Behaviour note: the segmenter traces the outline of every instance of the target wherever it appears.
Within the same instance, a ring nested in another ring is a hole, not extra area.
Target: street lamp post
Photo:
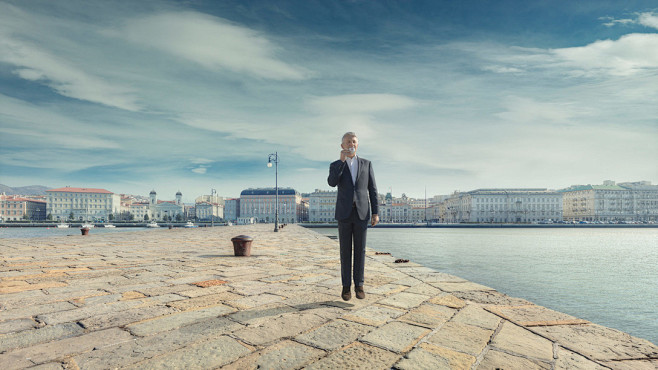
[[[278,152],[272,153],[274,154],[269,154],[268,158],[268,162],[267,166],[272,168],[272,161],[275,165],[275,194],[276,198],[275,209],[275,225],[274,232],[278,232],[278,207],[279,209],[278,200],[278,165],[279,161]]]

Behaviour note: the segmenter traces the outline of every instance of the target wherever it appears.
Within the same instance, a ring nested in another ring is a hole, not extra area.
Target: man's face
[[[356,137],[345,137],[342,142],[341,147],[344,149],[348,149],[353,148],[354,150],[351,156],[352,158],[356,152],[358,148],[358,138]]]

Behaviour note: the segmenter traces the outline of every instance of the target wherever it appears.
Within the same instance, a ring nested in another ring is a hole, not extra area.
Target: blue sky
[[[75,1],[0,1],[0,182],[10,186],[33,185],[99,187],[118,193],[147,194],[153,188],[165,200],[180,189],[188,202],[214,188],[223,196],[237,196],[244,188],[274,186],[274,170],[266,167],[268,153],[279,152],[279,184],[305,192],[327,188],[328,163],[338,158],[341,135],[354,130],[360,137],[360,155],[373,161],[379,191],[422,197],[426,187],[428,196],[487,187],[538,187],[557,188],[606,180],[658,182],[658,9],[655,1]]]

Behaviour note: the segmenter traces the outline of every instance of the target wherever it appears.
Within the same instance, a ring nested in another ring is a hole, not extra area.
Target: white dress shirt
[[[358,166],[358,160],[356,155],[352,158],[346,158],[346,160],[350,170],[353,183],[355,186],[357,176]]]

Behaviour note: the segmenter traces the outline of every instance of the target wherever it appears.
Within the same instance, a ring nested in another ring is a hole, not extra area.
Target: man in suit
[[[355,133],[349,132],[344,134],[341,146],[340,159],[330,164],[328,183],[331,187],[338,186],[335,217],[338,222],[340,248],[341,274],[343,290],[341,296],[346,301],[351,299],[351,274],[355,285],[355,294],[358,299],[365,299],[364,284],[364,269],[366,236],[369,219],[373,227],[379,222],[378,211],[378,198],[374,174],[371,162],[356,155],[358,147],[358,139]],[[352,252],[354,252],[354,267],[352,272]]]

